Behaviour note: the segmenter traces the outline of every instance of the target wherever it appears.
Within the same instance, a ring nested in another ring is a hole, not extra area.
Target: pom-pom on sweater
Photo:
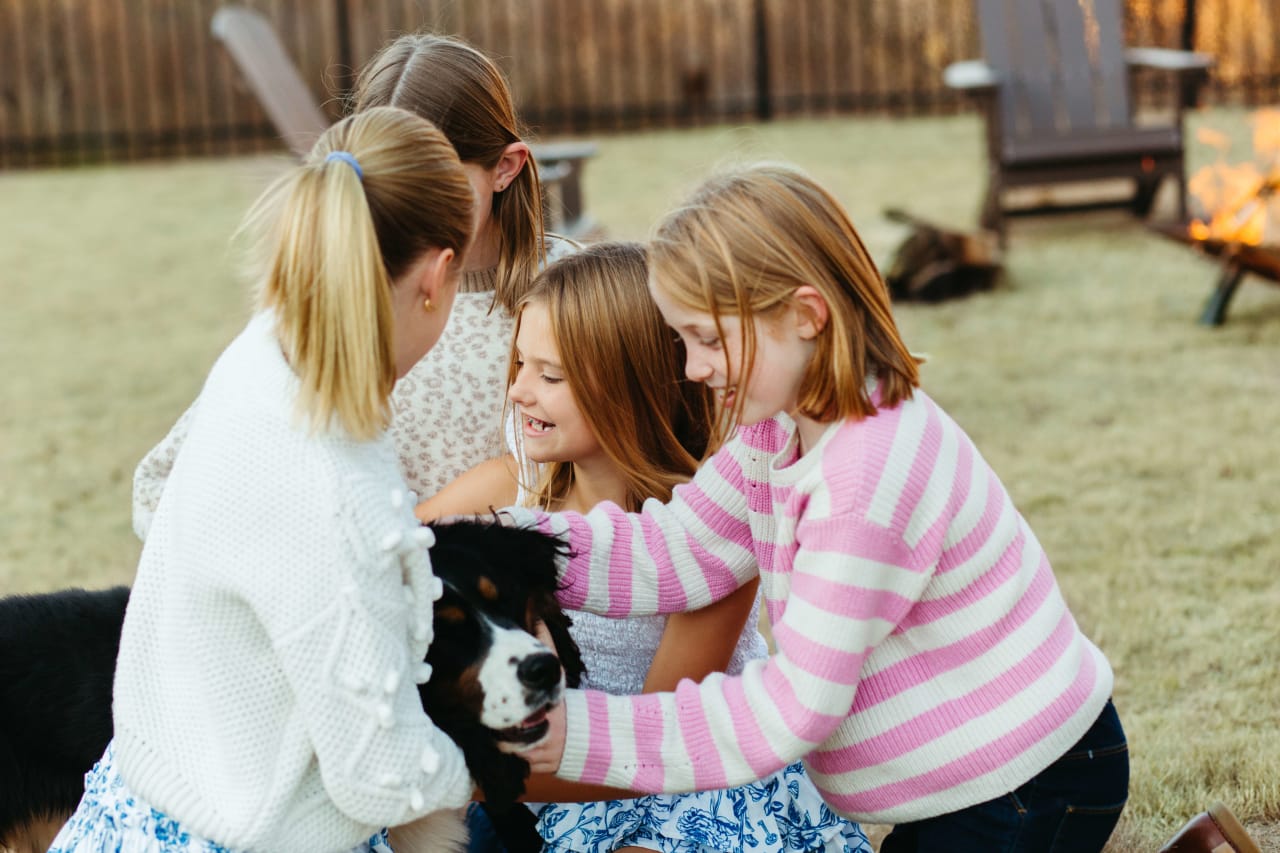
[[[336,426],[313,434],[295,416],[298,381],[281,352],[270,313],[257,315],[215,363],[188,423],[188,430],[151,523],[125,619],[114,689],[115,756],[121,775],[135,793],[184,827],[232,848],[298,853],[350,849],[382,828],[466,803],[473,789],[461,752],[423,713],[416,686],[430,675],[423,658],[432,634],[432,606],[440,591],[427,555],[432,533],[417,524],[389,437],[357,442]]]

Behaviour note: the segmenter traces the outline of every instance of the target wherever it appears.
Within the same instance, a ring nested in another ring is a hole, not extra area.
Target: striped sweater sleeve
[[[518,525],[527,525],[568,538],[573,554],[561,574],[560,602],[567,607],[620,618],[692,610],[720,600],[755,576],[758,570],[745,494],[749,488],[741,457],[752,448],[736,438],[702,466],[690,482],[677,487],[669,504],[647,500],[641,513],[629,514],[613,503],[602,503],[586,515],[570,512],[550,514],[517,506],[506,510]]]
[[[768,775],[814,750],[843,722],[852,706],[865,656],[903,617],[929,572],[914,567],[899,540],[848,516],[800,530],[786,611],[775,626],[776,653],[768,659],[752,661],[739,677],[714,674],[698,684],[685,680],[674,693],[624,697],[577,691],[567,698],[569,738],[560,769],[561,777],[655,792],[678,792],[734,786]]]
[[[897,535],[857,514],[824,515],[795,527],[795,542],[755,543],[772,551],[771,560],[789,563],[790,589],[784,613],[773,625],[777,651],[771,658],[751,662],[740,676],[711,675],[700,683],[684,680],[673,693],[625,697],[572,690],[567,698],[568,738],[559,776],[657,793],[736,786],[771,773],[812,751],[844,721],[852,706],[865,655],[903,618],[927,581],[932,565],[916,565],[918,558]],[[697,477],[680,499],[669,505],[648,504],[640,515],[597,509],[586,517],[564,514],[538,517],[544,530],[568,531],[575,555],[568,562],[569,604],[622,616],[635,612],[642,589],[656,589],[660,609],[676,609],[687,596],[691,607],[703,602],[688,592],[698,589],[699,563],[711,588],[737,565],[735,548],[753,548],[747,521],[727,518],[744,515],[753,485],[742,474],[743,445],[713,458],[716,474]],[[706,550],[700,554],[691,539],[702,541]]]

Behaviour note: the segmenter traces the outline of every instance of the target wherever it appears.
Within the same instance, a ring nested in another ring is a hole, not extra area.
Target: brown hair
[[[709,449],[713,404],[712,389],[684,378],[684,347],[666,325],[648,293],[645,249],[638,243],[610,242],[591,245],[548,266],[536,279],[520,305],[545,304],[570,389],[599,444],[621,472],[626,484],[626,509],[636,511],[647,498],[669,499],[674,486],[690,478]],[[573,465],[567,461],[544,464],[536,485],[531,488],[531,503],[551,508],[566,497],[572,485]],[[509,382],[515,382],[517,353],[513,345]]]
[[[273,310],[282,349],[300,380],[298,410],[311,428],[327,428],[334,419],[354,437],[368,439],[389,423],[388,398],[396,379],[391,287],[427,250],[449,248],[461,257],[469,243],[473,190],[454,150],[442,134],[426,120],[400,109],[378,108],[344,119],[323,133],[304,162],[276,181],[252,207],[241,229],[255,235],[266,268],[258,289],[258,308]],[[327,158],[334,151],[347,152],[356,162]]]
[[[650,249],[652,282],[677,302],[693,310],[711,312],[720,331],[720,316],[735,315],[741,319],[744,344],[739,382],[746,384],[755,356],[754,317],[765,318],[793,305],[794,290],[805,283],[817,289],[829,307],[829,320],[816,339],[816,348],[798,392],[798,412],[819,422],[868,417],[876,412],[866,385],[871,376],[880,380],[880,404],[889,408],[910,397],[919,383],[918,365],[923,361],[909,352],[895,325],[887,287],[842,205],[800,169],[783,164],[761,163],[722,172],[703,183],[686,203],[663,218]],[[744,395],[740,395],[732,411],[724,412],[717,433],[722,438],[739,420]]]
[[[493,169],[509,144],[522,140],[508,84],[497,66],[476,48],[459,39],[427,33],[405,34],[385,45],[359,72],[350,105],[357,112],[376,106],[394,106],[409,110],[436,124],[452,144],[462,162]],[[493,196],[491,215],[500,235],[495,301],[511,313],[538,270],[545,253],[540,183],[532,156],[510,185]]]

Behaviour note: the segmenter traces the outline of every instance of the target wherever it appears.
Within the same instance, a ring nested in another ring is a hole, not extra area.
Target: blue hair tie
[[[330,152],[325,159],[325,163],[335,160],[339,160],[348,164],[356,173],[359,179],[363,182],[363,172],[355,156],[348,152],[339,150]]]

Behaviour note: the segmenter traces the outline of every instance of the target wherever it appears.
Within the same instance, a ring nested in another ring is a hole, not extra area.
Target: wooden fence
[[[336,118],[352,71],[397,32],[425,28],[461,35],[494,56],[509,76],[522,115],[536,136],[835,112],[882,111],[914,115],[965,109],[964,101],[941,84],[941,71],[949,62],[981,55],[970,0],[242,0],[270,17],[315,95]],[[215,155],[275,148],[275,134],[208,29],[219,0],[0,0],[0,168],[170,156]],[[1280,0],[1128,0],[1128,43],[1176,48],[1188,42],[1219,57],[1207,100],[1259,103],[1275,98],[1280,87]]]

